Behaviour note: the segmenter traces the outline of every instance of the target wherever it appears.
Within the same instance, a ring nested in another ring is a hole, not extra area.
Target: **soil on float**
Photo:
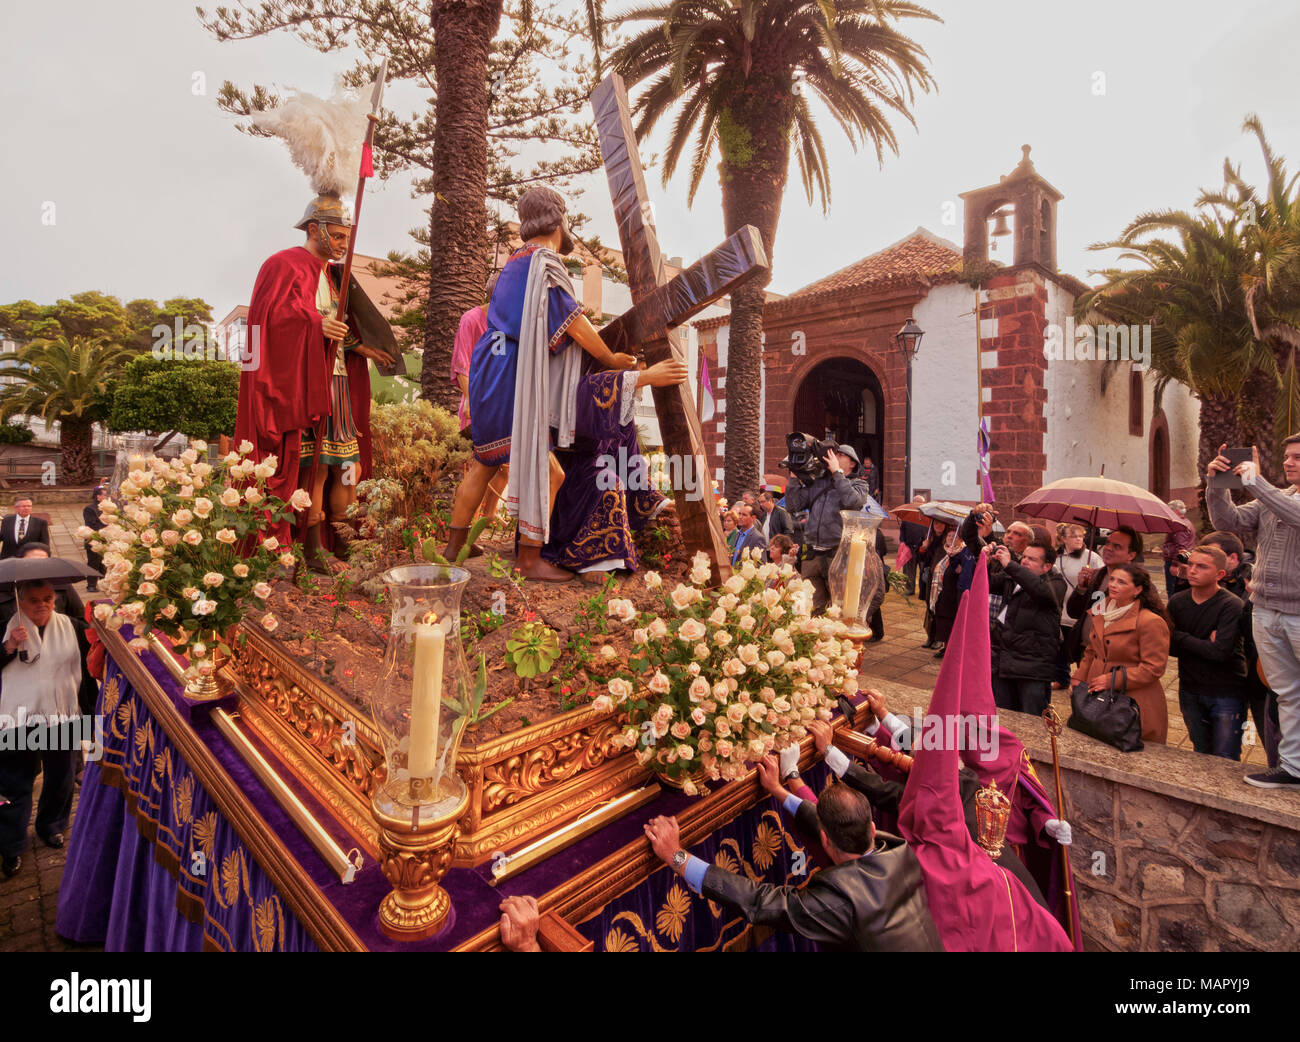
[[[487,717],[472,734],[479,743],[588,703],[604,690],[604,681],[630,657],[633,626],[608,617],[600,599],[629,598],[639,611],[662,611],[662,592],[647,589],[643,577],[646,570],[657,570],[668,590],[685,580],[689,567],[676,517],[670,509],[636,538],[642,565],[638,573],[600,573],[594,583],[582,575],[565,584],[529,581],[519,586],[490,574],[489,564],[495,557],[510,565],[514,551],[510,541],[478,541],[485,553],[460,565],[472,574],[461,599],[461,637],[471,677],[476,673],[479,653],[486,657],[487,689],[481,715],[512,698],[507,706]],[[380,685],[390,620],[388,606],[362,595],[345,576],[342,584],[327,575],[312,575],[306,591],[287,581],[278,582],[266,604],[279,623],[273,632],[261,631],[306,670],[320,676],[360,709],[369,714],[369,694]],[[556,630],[562,654],[547,673],[527,680],[518,677],[506,655],[506,642],[517,628],[532,619]],[[572,668],[584,638],[594,659],[584,668]],[[610,644],[618,654],[609,666],[597,657],[603,644]],[[385,569],[417,562],[407,553],[384,562]]]

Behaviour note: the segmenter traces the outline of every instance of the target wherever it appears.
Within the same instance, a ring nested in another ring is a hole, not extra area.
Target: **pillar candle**
[[[433,779],[436,765],[445,644],[445,633],[436,625],[418,623],[415,627],[415,645],[410,734],[408,758],[410,779]]]
[[[865,538],[858,536],[851,538],[847,569],[847,580],[842,611],[842,618],[846,624],[852,625],[858,612],[867,546]]]

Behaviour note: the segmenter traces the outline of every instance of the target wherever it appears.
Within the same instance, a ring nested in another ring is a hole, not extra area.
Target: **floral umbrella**
[[[1081,522],[1091,526],[1112,529],[1125,524],[1140,533],[1169,533],[1192,527],[1191,523],[1180,516],[1155,495],[1133,484],[1104,477],[1089,476],[1060,479],[1040,488],[1015,505],[1017,510],[1034,517],[1057,522]]]

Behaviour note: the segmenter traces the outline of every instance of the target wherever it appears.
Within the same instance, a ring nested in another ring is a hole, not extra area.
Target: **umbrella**
[[[44,580],[53,584],[72,583],[91,578],[99,578],[99,573],[81,563],[58,558],[11,558],[0,561],[0,583],[18,583],[37,580]]]
[[[889,510],[889,515],[897,521],[921,524],[925,523],[920,512],[919,506],[914,504],[909,503]]]
[[[1125,524],[1140,533],[1169,533],[1192,528],[1191,524],[1153,494],[1133,484],[1103,477],[1075,477],[1056,480],[1032,493],[1016,505],[1016,509],[1031,516],[1057,522],[1081,522],[1091,526],[1113,529]]]
[[[921,505],[918,508],[921,515],[932,520],[937,520],[952,524],[958,524],[970,513],[971,507],[947,501],[932,501]]]
[[[787,476],[779,474],[765,473],[763,476],[763,483],[760,487],[765,490],[781,495],[786,491],[787,483]]]

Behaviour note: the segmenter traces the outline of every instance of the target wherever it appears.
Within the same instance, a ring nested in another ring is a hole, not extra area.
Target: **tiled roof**
[[[782,306],[830,293],[907,284],[935,285],[958,281],[963,254],[957,246],[919,227],[914,233],[886,248],[795,291],[778,303]]]

